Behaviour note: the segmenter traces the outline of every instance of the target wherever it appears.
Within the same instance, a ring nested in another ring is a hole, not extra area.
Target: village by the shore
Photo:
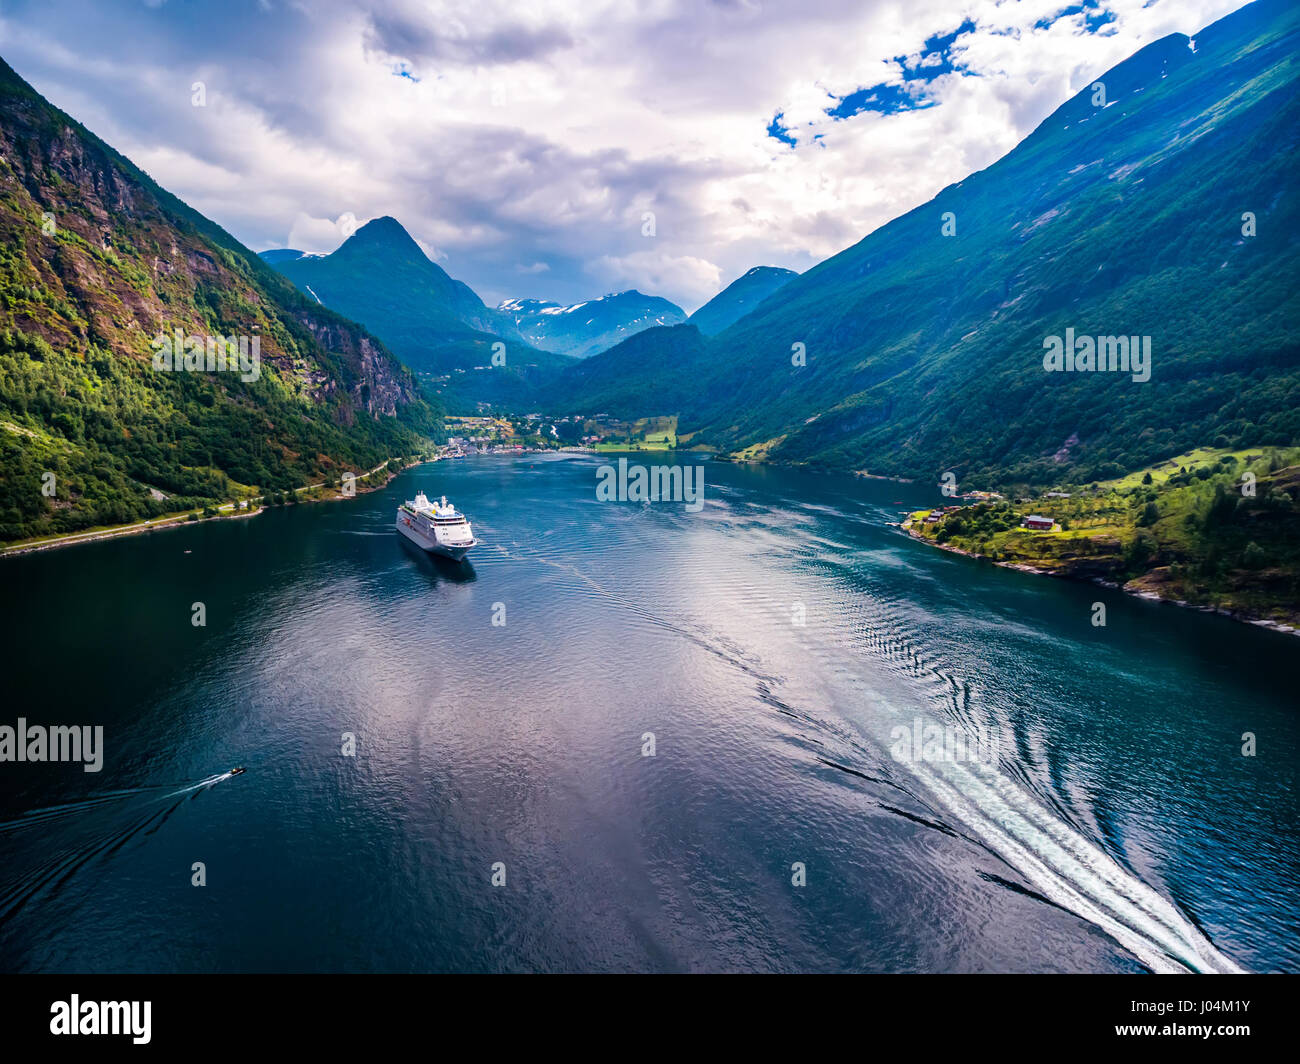
[[[1143,600],[1171,605],[1220,616],[1285,634],[1300,636],[1300,627],[1220,607],[1192,603],[1178,598],[1162,595],[1148,588],[1106,580],[1095,576],[1080,576],[1067,570],[1030,565],[1024,562],[995,559],[981,553],[936,540],[923,534],[918,526],[939,524],[946,517],[965,509],[968,504],[953,504],[928,511],[914,511],[900,524],[900,528],[912,538],[934,548],[1016,571],[1092,584],[1124,593]],[[1051,532],[1057,530],[1054,518],[1037,515],[1028,515],[1022,519],[1020,528],[1035,532]],[[988,501],[1002,498],[1000,494],[988,492],[973,492],[959,497],[973,500]],[[1069,493],[1054,492],[1045,497],[1070,498]]]

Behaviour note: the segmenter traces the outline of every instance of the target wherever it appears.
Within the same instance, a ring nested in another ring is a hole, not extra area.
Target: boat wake
[[[1030,785],[1024,766],[1005,759],[1020,748],[1013,742],[992,763],[978,758],[926,760],[891,756],[896,726],[911,730],[916,719],[945,728],[952,725],[971,738],[980,726],[1005,727],[987,718],[971,685],[949,667],[933,661],[907,635],[908,628],[888,602],[872,602],[873,619],[855,618],[856,631],[850,636],[823,633],[821,639],[784,623],[786,604],[771,601],[769,613],[827,673],[847,704],[866,708],[851,717],[872,748],[875,772],[885,771],[912,796],[929,796],[927,804],[939,820],[959,827],[962,835],[1013,868],[1041,897],[1097,926],[1155,973],[1239,973],[1245,971],[1218,950],[1184,913],[1066,819],[1059,805],[1054,810]],[[866,683],[863,650],[877,663],[917,684],[917,701],[906,705]]]
[[[243,770],[230,770],[178,787],[173,784],[109,791],[80,800],[30,810],[17,817],[0,822],[0,844],[5,836],[38,829],[55,843],[55,849],[42,848],[42,858],[36,864],[0,882],[0,923],[8,920],[28,904],[56,890],[91,861],[113,853],[138,836],[154,834],[178,808]],[[7,859],[0,866],[10,873],[14,868]]]
[[[878,803],[879,807],[968,840],[1013,869],[1026,884],[1014,886],[1094,924],[1154,973],[1240,973],[1244,970],[1218,950],[1182,911],[1069,821],[1064,806],[1031,779],[1027,766],[1017,762],[1017,742],[991,763],[976,760],[899,760],[891,755],[893,728],[919,718],[971,734],[982,724],[998,727],[969,684],[952,667],[933,659],[929,648],[914,645],[902,609],[862,588],[831,587],[828,601],[809,606],[809,615],[850,618],[848,625],[822,628],[791,626],[789,598],[744,581],[721,586],[707,569],[691,573],[690,583],[720,605],[717,615],[743,617],[743,627],[732,636],[674,609],[671,622],[639,596],[600,583],[568,560],[557,561],[525,548],[532,560],[567,571],[587,588],[642,619],[696,643],[751,677],[762,701],[835,741],[849,765],[818,759],[864,781],[863,787],[882,782],[911,796],[932,820]],[[786,648],[779,657],[805,663],[791,675],[806,673],[811,662],[843,717],[826,719],[777,693],[782,686],[781,669],[754,646]],[[888,676],[906,678],[906,685],[888,684]],[[851,605],[842,601],[846,589],[852,591]],[[880,681],[869,685],[863,673]]]
[[[945,810],[979,838],[984,846],[1017,871],[1050,901],[1096,925],[1156,973],[1240,973],[1245,971],[1224,955],[1169,901],[1123,867],[1111,856],[1051,813],[996,767],[973,762],[912,765],[917,777]]]

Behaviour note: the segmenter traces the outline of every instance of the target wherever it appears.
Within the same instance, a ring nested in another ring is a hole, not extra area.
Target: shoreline
[[[1202,613],[1218,615],[1241,623],[1270,630],[1285,635],[1300,636],[1300,625],[1289,625],[1264,618],[1252,617],[1240,612],[1219,607],[1198,605],[1183,600],[1165,597],[1149,590],[1131,589],[1124,585],[1097,577],[1080,577],[1067,572],[1043,568],[1020,562],[996,561],[982,554],[946,544],[937,543],[914,531],[910,518],[898,525],[910,538],[933,548],[987,562],[993,565],[1031,574],[1047,576],[1082,584],[1091,584],[1120,592],[1146,601],[1179,607]]]
[[[188,512],[183,515],[153,519],[147,522],[121,526],[109,526],[98,530],[68,534],[35,542],[21,542],[0,549],[0,558],[22,555],[156,531],[168,530],[218,520],[235,520],[248,518],[260,514],[265,508],[260,506],[256,509],[214,516],[191,521]]]
[[[854,470],[851,475],[871,480],[904,484],[911,484],[916,483],[914,479],[897,476],[893,476],[874,474],[861,470]]]
[[[247,519],[257,516],[270,508],[260,502],[267,496],[260,495],[246,501],[258,501],[259,505],[246,511],[222,512],[226,507],[235,507],[238,501],[223,504],[214,516],[190,520],[190,514],[202,514],[197,510],[176,515],[118,526],[108,526],[97,530],[70,533],[37,541],[23,541],[0,548],[0,559],[152,532],[202,524],[214,521]],[[373,492],[385,487],[400,473],[418,466],[441,460],[435,458],[411,463],[397,473],[390,472],[383,485],[367,485],[358,488],[357,495]],[[337,493],[329,498],[305,498],[294,501],[293,506],[342,501],[355,496],[345,496]],[[389,459],[357,478],[358,482],[370,478],[393,459]],[[323,487],[322,483],[293,489],[295,495]]]
[[[257,516],[272,507],[260,505],[245,512],[222,512],[225,508],[235,506],[234,502],[224,503],[215,516],[191,521],[190,514],[201,514],[200,510],[118,526],[109,526],[96,530],[70,533],[37,541],[23,541],[0,547],[0,559],[128,536],[221,520],[243,519]],[[383,484],[358,485],[357,495],[366,494],[381,489],[402,473],[420,466],[446,460],[452,460],[452,456],[438,456],[433,458],[412,462],[397,472],[390,472]],[[333,496],[322,498],[299,498],[293,505],[339,502],[355,496],[345,496],[336,492]],[[359,482],[376,474],[390,459],[357,478]],[[320,483],[293,489],[295,494],[325,487]],[[588,449],[582,448],[566,448],[552,453]],[[246,501],[263,500],[265,494]]]

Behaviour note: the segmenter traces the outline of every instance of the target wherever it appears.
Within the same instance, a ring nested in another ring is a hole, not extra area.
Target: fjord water
[[[0,764],[0,967],[25,971],[682,971],[1259,971],[1300,969],[1295,638],[1095,588],[1000,569],[910,541],[896,526],[901,510],[935,500],[934,488],[707,463],[704,509],[596,501],[596,456],[525,456],[434,463],[361,497],[10,559],[3,564],[6,723],[104,725],[104,769],[96,775],[73,765]],[[419,555],[393,533],[395,505],[419,490],[447,496],[470,515],[481,543],[463,572]],[[999,736],[996,765],[894,758],[891,729],[918,721]],[[1093,627],[1093,602],[1106,603],[1107,626]],[[1257,756],[1241,756],[1245,732],[1256,735]],[[356,757],[342,756],[343,733],[355,734]]]

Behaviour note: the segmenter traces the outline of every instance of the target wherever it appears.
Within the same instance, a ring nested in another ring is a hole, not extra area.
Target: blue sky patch
[[[963,71],[952,55],[952,46],[960,35],[974,31],[975,23],[967,18],[954,31],[932,35],[926,40],[921,50],[916,55],[892,57],[901,74],[902,84],[884,83],[858,89],[842,97],[837,97],[838,103],[826,112],[832,119],[843,120],[866,111],[888,114],[927,108],[937,103],[925,93],[925,86],[943,75]]]
[[[767,135],[792,147],[798,146],[796,139],[782,123],[784,112],[778,111],[767,127]]]
[[[956,72],[958,67],[952,60],[951,48],[958,36],[975,31],[975,23],[967,18],[952,32],[945,34],[937,34],[927,39],[918,55],[913,57],[902,56],[894,57],[894,61],[902,67],[904,80],[932,80],[944,74]]]
[[[934,106],[936,101],[927,98],[922,94],[915,95],[904,86],[884,83],[878,85],[860,89],[838,99],[837,105],[826,112],[832,118],[838,120],[849,118],[864,111],[873,111],[884,114],[891,114]]]
[[[1083,15],[1086,30],[1091,33],[1096,33],[1105,25],[1117,21],[1113,12],[1102,7],[1101,0],[1081,0],[1081,2],[1063,8],[1055,14],[1038,20],[1034,25],[1034,29],[1047,29],[1059,19]]]

